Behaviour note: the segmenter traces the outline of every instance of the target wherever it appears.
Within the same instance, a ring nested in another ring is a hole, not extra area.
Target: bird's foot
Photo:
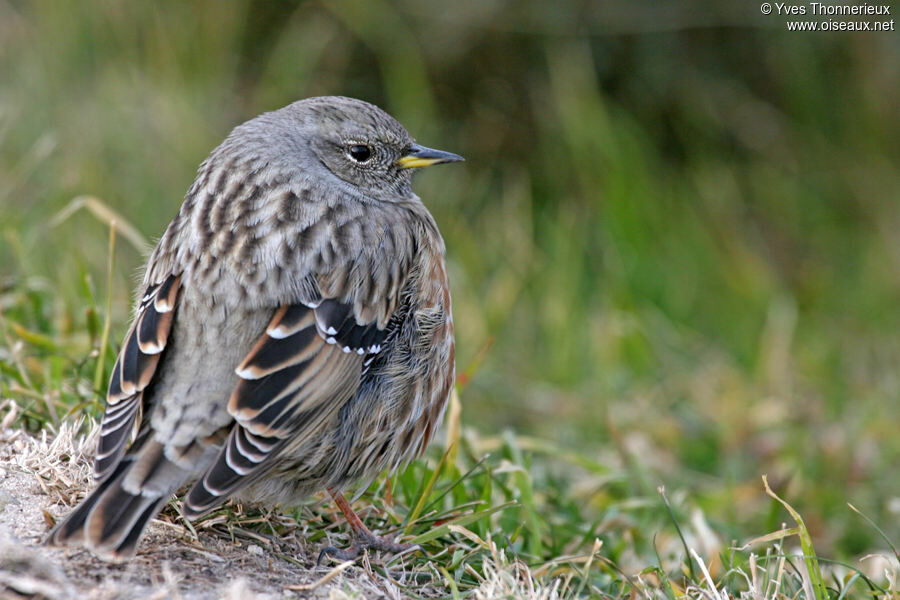
[[[354,560],[363,554],[364,550],[373,550],[398,554],[412,549],[416,549],[424,553],[423,549],[420,545],[411,543],[396,543],[391,536],[377,536],[367,532],[357,532],[354,536],[354,543],[348,548],[344,550],[331,546],[324,547],[319,554],[316,565],[320,565],[325,557],[333,557],[341,561]]]

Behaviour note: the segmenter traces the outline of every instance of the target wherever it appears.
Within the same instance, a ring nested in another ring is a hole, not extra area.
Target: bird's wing
[[[391,330],[391,321],[379,319],[378,311],[370,311],[371,320],[360,319],[364,303],[324,299],[315,302],[284,305],[277,310],[263,334],[236,371],[240,379],[228,403],[228,409],[237,421],[215,462],[192,488],[185,499],[185,511],[188,516],[196,517],[215,507],[226,498],[264,474],[285,443],[319,436],[334,413],[358,388],[361,375],[382,348]]]
[[[309,271],[292,279],[303,292],[277,308],[266,330],[236,370],[239,380],[227,405],[236,422],[218,456],[187,494],[184,505],[186,516],[197,517],[215,507],[229,496],[268,472],[285,448],[315,447],[337,420],[337,412],[358,389],[361,378],[371,361],[378,356],[397,322],[395,318],[417,254],[417,222],[376,218],[372,212],[354,212],[345,207],[328,209],[331,217],[319,219],[297,235],[294,265],[308,265]]]
[[[355,389],[360,365],[366,364],[362,359],[354,360],[347,354],[361,357],[379,352],[388,330],[378,328],[375,323],[357,324],[350,306],[331,300],[324,300],[316,308],[300,304],[280,307],[263,335],[236,370],[240,380],[229,401],[228,410],[242,426],[253,434],[269,437],[284,437],[297,429],[297,423],[318,411],[320,403],[330,401],[349,378]]]
[[[135,320],[125,339],[114,367],[108,390],[106,410],[102,419],[99,440],[94,462],[94,478],[101,481],[110,474],[121,460],[138,414],[144,408],[143,393],[152,380],[167,343],[172,324],[179,291],[179,275],[170,275],[164,280],[147,288],[140,302]]]

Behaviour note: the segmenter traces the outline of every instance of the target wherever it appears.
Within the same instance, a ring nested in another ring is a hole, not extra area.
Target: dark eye
[[[357,162],[362,163],[370,159],[372,154],[370,147],[366,145],[358,144],[354,144],[349,147],[349,153],[351,158]]]

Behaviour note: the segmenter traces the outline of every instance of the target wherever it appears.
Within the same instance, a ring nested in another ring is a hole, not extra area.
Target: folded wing
[[[299,437],[320,435],[326,423],[358,387],[361,374],[370,360],[381,350],[390,332],[389,327],[379,328],[376,319],[368,323],[359,323],[352,306],[332,299],[326,299],[315,303],[286,305],[277,310],[263,334],[236,371],[240,379],[229,400],[228,409],[237,421],[215,462],[192,488],[185,499],[185,511],[188,516],[196,517],[212,509],[226,498],[265,473],[288,440]]]

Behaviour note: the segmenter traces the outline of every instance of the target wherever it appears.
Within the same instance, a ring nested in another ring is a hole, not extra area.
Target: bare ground
[[[398,598],[404,595],[397,583],[414,574],[404,572],[402,560],[388,572],[393,581],[373,571],[367,563],[317,567],[315,561],[321,542],[307,546],[300,530],[293,533],[291,547],[246,539],[224,539],[207,528],[197,530],[197,535],[175,522],[156,519],[150,526],[135,559],[125,564],[112,564],[101,561],[85,550],[47,547],[41,544],[54,519],[63,516],[92,485],[89,468],[95,436],[79,436],[77,425],[63,425],[55,439],[33,437],[18,429],[0,428],[0,599],[13,598],[82,599],[109,599],[180,598],[187,600],[214,598]],[[417,595],[443,595],[443,589],[417,589]]]
[[[170,507],[151,523],[133,561],[121,565],[103,562],[84,549],[47,547],[41,543],[54,522],[69,511],[92,488],[91,462],[97,431],[81,436],[81,422],[61,424],[57,435],[51,437],[45,429],[39,438],[12,427],[18,409],[13,401],[0,401],[0,538],[0,600],[43,599],[50,600],[149,599],[202,600],[215,598],[256,600],[282,598],[326,598],[332,600],[406,597],[404,590],[414,590],[417,598],[451,596],[435,566],[415,567],[402,556],[387,563],[364,556],[359,562],[316,567],[316,557],[324,544],[345,545],[347,540],[327,538],[308,544],[309,525],[275,512],[264,517],[280,533],[276,536],[264,536],[247,529],[229,528],[224,516],[208,520],[193,529],[186,527]],[[559,579],[542,586],[523,563],[508,560],[491,541],[491,558],[484,558],[485,577],[471,597],[477,600],[493,598],[525,598],[529,600],[557,600],[561,597]]]

